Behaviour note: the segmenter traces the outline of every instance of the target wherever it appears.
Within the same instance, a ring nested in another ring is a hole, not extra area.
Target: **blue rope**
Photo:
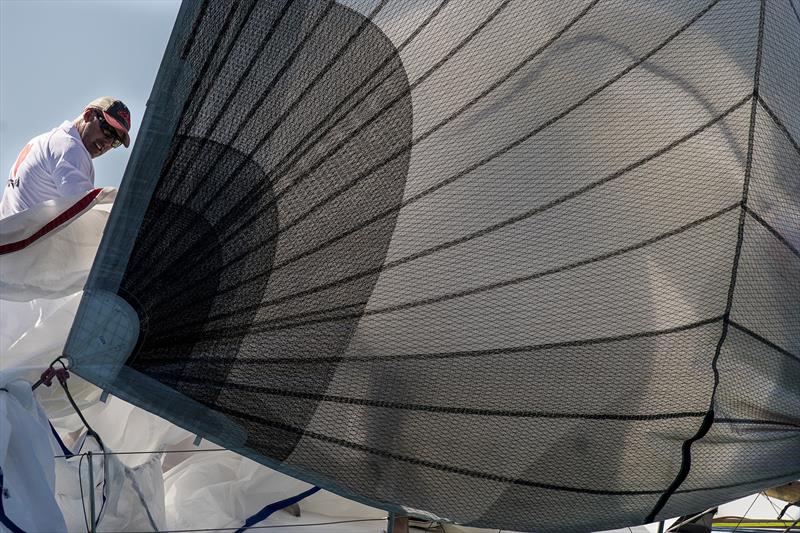
[[[52,433],[56,440],[61,450],[63,455],[67,458],[71,458],[75,455],[72,451],[68,449],[52,424],[53,423],[49,423]]]
[[[247,519],[242,527],[238,529],[235,533],[242,533],[257,523],[263,521],[275,512],[294,504],[315,493],[321,489],[315,486],[300,494],[268,505],[252,516]]]

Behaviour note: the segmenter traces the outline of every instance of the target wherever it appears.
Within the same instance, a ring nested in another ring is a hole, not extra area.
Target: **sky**
[[[120,147],[94,160],[96,186],[119,186],[126,165],[138,132],[150,92],[180,5],[180,0],[0,0],[0,176],[3,182],[19,152],[30,139],[80,115],[86,104],[100,96],[113,96],[126,103],[132,114],[131,148]]]

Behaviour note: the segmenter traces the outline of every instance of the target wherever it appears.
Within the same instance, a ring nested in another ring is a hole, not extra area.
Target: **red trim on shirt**
[[[32,149],[32,144],[27,144],[22,150],[19,155],[14,165],[12,173],[13,177],[16,177],[17,172],[19,167],[24,160]]]
[[[103,189],[101,188],[95,188],[90,191],[83,197],[63,212],[42,227],[35,233],[29,237],[18,241],[0,245],[0,255],[18,251],[30,245],[42,237],[56,229],[78,215],[91,205]]]

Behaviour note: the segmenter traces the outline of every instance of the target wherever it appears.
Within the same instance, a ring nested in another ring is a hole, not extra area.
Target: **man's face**
[[[81,136],[84,145],[92,158],[96,158],[112,149],[114,142],[117,140],[115,136],[111,135],[101,127],[102,118],[98,116],[95,111],[90,110],[84,116],[84,121],[86,122],[86,126]]]

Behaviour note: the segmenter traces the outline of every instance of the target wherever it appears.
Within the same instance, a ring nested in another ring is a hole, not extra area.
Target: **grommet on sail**
[[[223,446],[322,487],[379,507],[473,525],[516,530],[585,531],[632,525],[693,513],[800,477],[800,32],[800,5],[794,0],[732,0],[651,2],[403,0],[184,2],[157,78],[147,112],[66,347],[74,372],[112,393]]]

